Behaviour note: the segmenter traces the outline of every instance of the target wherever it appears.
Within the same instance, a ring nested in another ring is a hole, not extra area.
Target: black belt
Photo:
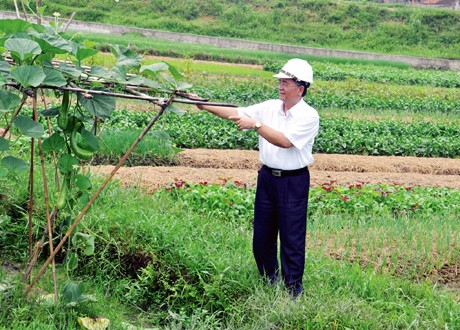
[[[265,165],[264,165],[261,167],[267,170],[274,176],[280,177],[289,176],[293,176],[306,173],[307,171],[308,173],[308,166],[299,169],[291,170],[284,170],[271,168]]]

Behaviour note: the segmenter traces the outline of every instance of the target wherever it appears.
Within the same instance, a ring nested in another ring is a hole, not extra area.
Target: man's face
[[[289,100],[294,98],[298,98],[301,94],[300,87],[298,86],[297,85],[293,79],[288,79],[280,78],[278,84],[278,88],[279,96],[280,100],[284,101]]]

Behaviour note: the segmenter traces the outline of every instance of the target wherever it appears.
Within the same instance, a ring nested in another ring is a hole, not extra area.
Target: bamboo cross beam
[[[157,98],[144,94],[135,94],[137,97],[120,93],[116,93],[101,91],[96,91],[81,89],[77,87],[70,87],[75,89],[69,89],[69,87],[39,86],[37,88],[49,89],[66,90],[74,92],[82,93],[82,95],[94,94],[111,96],[123,98],[144,100],[156,103],[164,101],[164,98]],[[182,91],[170,89],[169,91],[164,91],[165,93],[177,95],[189,99],[187,100],[174,98],[172,102],[186,104],[231,107],[238,107],[237,105],[222,103],[208,102],[208,99],[192,99],[188,97],[186,91]],[[152,89],[147,86],[141,85],[142,86],[132,85],[128,83],[125,90],[132,94],[135,89],[139,89],[145,92],[152,92]],[[7,85],[19,89],[31,97],[35,97],[29,89],[23,88],[18,84],[10,81]],[[60,63],[64,63],[70,66],[76,66],[72,62],[53,59],[52,62],[53,66],[57,67]],[[14,65],[15,61],[9,56],[8,52],[3,54],[5,61]],[[80,66],[85,72],[90,73],[91,68],[87,66]],[[100,80],[96,80],[103,84],[115,84],[115,82],[111,82]],[[136,75],[128,73],[126,77],[132,77]],[[89,78],[86,75],[82,74],[85,78]]]
[[[44,86],[39,86],[36,88],[68,91],[76,93],[81,93],[85,97],[90,98],[90,95],[98,95],[109,96],[128,99],[132,99],[143,100],[151,102],[158,104],[162,104],[166,98],[157,97],[153,97],[142,93],[138,93],[141,95],[137,95],[118,93],[110,92],[98,90],[85,89],[76,87],[66,87]],[[173,99],[172,102],[180,103],[185,104],[218,106],[229,107],[239,107],[236,105],[226,103],[222,103],[210,102],[205,99]],[[13,82],[8,82],[7,85],[13,87],[17,88],[19,85]]]

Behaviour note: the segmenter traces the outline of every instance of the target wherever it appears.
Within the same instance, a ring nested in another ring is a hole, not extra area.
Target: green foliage
[[[132,155],[127,160],[125,165],[157,165],[174,163],[176,154],[181,150],[174,146],[170,138],[166,133],[158,131],[150,131],[136,147]],[[118,130],[105,130],[101,136],[102,146],[101,151],[97,153],[98,162],[117,162],[128,150],[141,132],[139,128],[145,127],[147,123],[140,124],[139,126],[129,125],[130,127],[126,127],[112,126]],[[114,120],[121,119],[126,120],[126,117],[122,114],[115,116]],[[147,121],[151,117],[145,117]],[[127,113],[133,113],[131,110]],[[130,128],[135,129],[130,131]]]
[[[352,119],[342,116],[326,116],[321,119],[320,132],[315,141],[314,152],[319,153],[328,153],[368,155],[381,155],[455,158],[460,156],[460,132],[457,122],[442,122],[418,120],[407,122],[391,118],[385,119]],[[180,117],[174,114],[165,115],[158,124],[161,129],[170,135],[173,144],[180,148],[242,149],[247,150],[257,149],[258,137],[254,131],[239,132],[233,122],[223,120],[205,112],[189,112],[185,115]],[[124,111],[115,114],[108,125],[114,128],[127,129],[139,128],[144,125],[148,117],[146,113],[130,111]]]
[[[436,188],[404,187],[397,185],[386,185],[382,184],[376,185],[370,185],[362,182],[346,187],[340,186],[336,186],[334,181],[324,183],[320,186],[310,190],[309,211],[314,218],[316,211],[324,215],[340,213],[362,215],[370,214],[374,215],[381,214],[389,214],[397,216],[408,215],[418,216],[421,214],[426,214],[450,212],[455,214],[460,212],[460,206],[451,204],[455,200],[460,198],[459,192],[455,190]]]
[[[257,1],[236,2],[219,0],[211,1],[198,0],[192,1],[154,1],[128,0],[115,3],[98,1],[81,1],[71,5],[66,1],[43,1],[46,6],[45,14],[50,15],[54,12],[58,12],[67,17],[76,10],[78,20],[107,23],[222,37],[241,38],[262,41],[315,47],[434,57],[459,58],[459,38],[457,32],[460,28],[459,13],[453,10],[384,4],[315,0],[287,2],[283,1],[273,1],[261,3]],[[11,4],[0,3],[0,8],[12,10]]]
[[[459,104],[457,100],[459,96],[458,89],[453,88],[434,90],[428,87],[423,88],[417,87],[371,83],[364,84],[356,80],[351,79],[343,82],[339,81],[332,81],[328,82],[318,81],[308,90],[306,99],[309,104],[320,111],[325,108],[355,110],[360,109],[383,110],[395,110],[416,113],[446,113],[459,114]],[[212,75],[205,78],[197,78],[194,85],[194,90],[198,95],[214,100],[243,105],[252,104],[269,99],[278,99],[278,94],[273,78],[267,78],[253,79],[249,77],[241,78],[216,76]]]
[[[354,79],[366,82],[373,82],[396,85],[412,85],[455,88],[460,87],[460,75],[457,71],[424,70],[409,68],[405,69],[373,66],[365,66],[357,64],[339,64],[315,61],[310,61],[315,69],[315,79],[340,81]],[[271,61],[264,64],[264,69],[268,71],[277,72],[285,63]]]
[[[448,292],[433,287],[426,282],[412,280],[432,270],[445,269],[459,258],[450,247],[457,241],[459,209],[454,207],[459,197],[457,191],[437,188],[413,188],[389,185],[335,186],[332,182],[312,189],[309,220],[309,245],[305,280],[305,297],[293,303],[280,286],[268,287],[260,283],[251,252],[251,225],[254,188],[230,182],[222,186],[177,182],[149,197],[133,189],[122,189],[113,184],[102,194],[84,222],[82,232],[94,237],[94,257],[82,255],[73,275],[78,278],[70,285],[60,284],[58,289],[71,304],[52,307],[42,299],[33,303],[23,298],[23,289],[0,269],[0,302],[4,308],[0,309],[0,326],[77,329],[77,317],[108,317],[113,328],[127,327],[125,322],[145,327],[193,328],[197,329],[274,327],[302,328],[306,324],[321,328],[334,324],[355,328],[366,327],[402,327],[415,322],[422,327],[456,326],[460,310]],[[387,248],[398,248],[397,259],[382,259]],[[51,279],[44,279],[40,286],[49,292],[53,291]],[[15,244],[26,243],[27,234],[17,235]],[[3,233],[14,229],[7,223],[0,226]],[[349,204],[341,197],[345,194],[354,200]],[[87,236],[83,236],[82,250],[87,248]],[[65,271],[57,261],[58,274]],[[352,204],[360,205],[358,211]],[[85,292],[80,281],[84,281]]]
[[[403,187],[399,185],[387,185],[383,184],[371,185],[364,182],[359,182],[348,187],[335,185],[335,181],[324,183],[320,186],[310,188],[309,209],[309,217],[314,220],[318,215],[337,214],[388,215],[401,216],[405,215],[418,216],[425,214],[460,213],[460,205],[454,202],[459,199],[460,195],[459,191],[443,188]],[[198,184],[191,184],[181,181],[177,181],[164,189],[175,197],[180,204],[188,209],[192,209],[217,219],[221,219],[232,222],[238,221],[249,225],[253,216],[254,188],[242,182],[227,182],[221,186],[209,185],[205,182]]]

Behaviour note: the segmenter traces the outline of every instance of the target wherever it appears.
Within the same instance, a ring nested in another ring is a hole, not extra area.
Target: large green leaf
[[[16,68],[12,70],[10,75],[15,81],[19,83],[26,88],[31,86],[36,87],[40,85],[45,80],[46,76],[42,68],[37,66],[28,65],[24,65]]]
[[[111,73],[112,79],[113,79],[119,83],[126,83],[128,71],[128,68],[126,67],[120,66],[116,66],[112,68]]]
[[[112,53],[116,56],[117,60],[117,62],[115,66],[128,68],[128,70],[131,69],[139,67],[142,61],[142,58],[134,51],[130,49],[123,46],[117,45],[113,45],[111,48]]]
[[[14,39],[9,39],[5,42],[4,47],[11,52],[12,56],[15,55],[21,60],[21,62],[36,55],[38,55],[43,51],[38,43],[34,41],[29,39],[16,38]]]
[[[65,174],[74,172],[79,165],[79,160],[75,157],[69,154],[65,154],[64,156],[59,159],[59,161],[58,166],[61,172]]]
[[[12,34],[19,31],[27,31],[27,30],[31,25],[31,24],[21,19],[2,19],[4,20],[0,20],[0,32],[2,32],[6,34]]]
[[[61,71],[61,72],[69,75],[73,77],[74,78],[78,78],[82,75],[83,71],[82,69],[76,68],[72,66],[68,65],[64,63],[59,63],[57,70]]]
[[[0,75],[0,87],[5,85],[7,82],[6,78],[1,74]]]
[[[182,116],[187,112],[181,109],[177,108],[171,104],[170,103],[166,109],[168,111],[170,111],[180,116]]]
[[[34,31],[30,31],[29,34],[33,36],[35,41],[39,44],[43,51],[47,53],[62,54],[68,53],[72,51],[72,48],[68,41],[59,36],[45,34],[43,33],[38,33]]]
[[[73,176],[73,181],[76,187],[82,192],[88,191],[88,190],[92,188],[92,184],[90,180],[87,176],[81,174],[77,174]]]
[[[11,69],[11,64],[7,63],[9,62],[4,61],[0,61],[0,72],[4,74],[9,74]]]
[[[44,133],[45,132],[43,126],[40,124],[25,116],[21,115],[16,117],[13,121],[14,126],[18,128],[24,135],[34,138],[40,138]]]
[[[5,90],[0,90],[0,113],[3,112],[9,112],[14,109],[18,107],[21,101],[21,100],[16,94],[9,92]]]
[[[64,303],[67,303],[69,307],[70,306],[74,306],[78,304],[79,303],[86,301],[97,301],[97,300],[94,296],[90,295],[83,295],[84,289],[83,284],[81,283],[75,283],[70,281],[65,284],[65,285],[62,292],[62,296]]]
[[[47,68],[43,68],[44,72],[46,76],[46,77],[42,83],[43,85],[61,87],[66,85],[67,81],[64,77],[61,72],[53,69]]]
[[[94,254],[94,241],[95,237],[92,235],[86,234],[84,233],[78,232],[73,236],[72,241],[72,243],[75,247],[83,249],[84,253],[89,256]]]
[[[44,152],[54,151],[58,151],[65,147],[65,141],[63,137],[58,133],[54,133],[49,137],[43,140],[42,146]]]
[[[95,135],[83,128],[81,132],[81,139],[82,137],[81,143],[79,143],[83,149],[92,151],[93,152],[100,150],[100,145],[99,140]]]
[[[78,94],[78,100],[82,105],[91,115],[104,118],[108,118],[112,113],[115,109],[116,105],[116,99],[115,97],[100,95],[93,94],[91,99],[87,99],[80,94]],[[105,90],[103,89],[96,89],[99,90]]]
[[[147,66],[143,66],[140,68],[140,72],[143,73],[156,77],[160,72],[168,70],[168,66],[167,64],[163,62],[158,62],[160,63],[155,63]]]
[[[94,55],[98,53],[99,51],[94,49],[80,48],[79,48],[76,53],[75,56],[79,62]]]
[[[174,66],[169,64],[170,63],[165,62],[168,66],[169,71],[170,71],[174,78],[178,80],[185,77],[184,76],[184,75],[177,70]]]
[[[186,91],[186,90],[191,88],[192,86],[191,84],[183,82],[179,82],[177,86],[176,85],[177,90]]]
[[[15,171],[21,171],[19,172],[25,171],[28,169],[28,165],[21,159],[11,156],[6,156],[1,160],[1,164],[6,168]]]
[[[64,302],[69,303],[75,303],[80,301],[82,296],[83,296],[84,288],[82,283],[75,283],[70,281],[65,284],[65,285],[63,289],[62,296]]]
[[[7,140],[2,137],[0,137],[0,152],[2,152],[8,150],[9,146],[9,144],[8,140]]]
[[[96,66],[91,66],[90,73],[91,76],[94,76],[100,78],[106,79],[108,80],[112,78],[110,71],[106,68],[101,66],[94,65]]]

